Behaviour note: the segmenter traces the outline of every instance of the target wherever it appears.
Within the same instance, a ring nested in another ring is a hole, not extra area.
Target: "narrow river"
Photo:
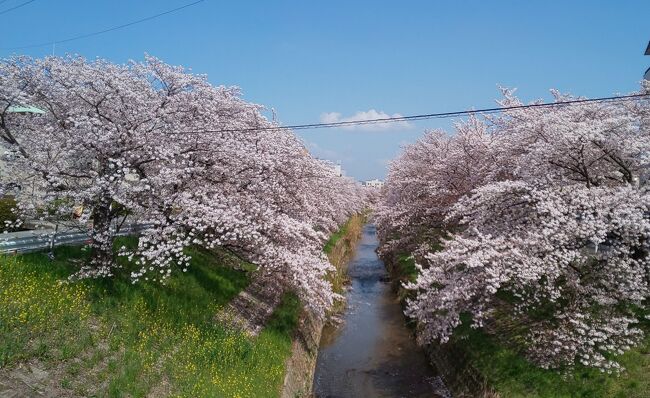
[[[362,238],[355,255],[349,265],[349,274],[351,278],[351,287],[347,294],[347,307],[342,324],[336,327],[327,326],[323,332],[314,381],[314,391],[317,398],[370,397],[442,397],[449,396],[440,379],[429,364],[424,353],[415,343],[408,329],[399,303],[386,280],[387,274],[384,265],[375,253],[378,243],[373,225],[369,224],[364,227]]]

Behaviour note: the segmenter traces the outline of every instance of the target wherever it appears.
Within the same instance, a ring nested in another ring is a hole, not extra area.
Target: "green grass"
[[[488,335],[482,331],[466,328],[458,333],[453,342],[468,353],[472,365],[484,376],[488,383],[503,397],[528,397],[545,398],[574,397],[596,398],[600,397],[641,398],[650,397],[650,337],[646,337],[642,344],[629,351],[617,359],[627,370],[619,376],[609,375],[592,368],[578,366],[571,374],[563,374],[557,371],[542,369],[529,362],[522,356],[501,344],[492,336]]]
[[[650,321],[641,321],[647,336],[641,344],[618,357],[617,361],[627,370],[619,376],[606,374],[595,369],[582,366],[576,367],[572,373],[564,374],[554,370],[541,369],[530,362],[519,353],[507,347],[499,340],[483,331],[469,328],[466,322],[453,333],[451,344],[468,356],[470,365],[477,369],[487,382],[501,397],[557,398],[565,397],[604,398],[650,398]],[[406,254],[397,255],[393,269],[396,279],[413,281],[417,276],[414,259]],[[400,288],[398,292],[400,299],[404,299],[411,294]],[[432,250],[440,250],[439,245]]]
[[[399,255],[397,258],[397,272],[401,280],[413,282],[417,279],[418,271],[415,265],[415,260],[412,256],[406,255]]]
[[[324,246],[323,251],[327,254],[331,253],[331,252],[336,245],[339,240],[346,235],[351,221],[349,219],[344,225],[340,227],[338,231],[332,234],[329,239]]]
[[[144,281],[133,284],[125,277],[69,283],[60,283],[75,270],[75,263],[87,258],[87,252],[78,247],[64,247],[56,250],[56,259],[52,262],[42,253],[0,258],[0,357],[2,367],[10,367],[21,361],[39,359],[60,374],[60,388],[81,395],[107,397],[143,397],[149,394],[188,397],[276,397],[284,376],[285,362],[291,350],[291,338],[300,310],[300,303],[294,295],[287,295],[276,310],[268,327],[255,339],[215,321],[217,311],[250,283],[247,272],[221,266],[216,262],[214,253],[192,249],[192,264],[187,273],[176,273],[164,285]],[[128,275],[129,264],[122,262],[125,268],[121,275]],[[120,244],[133,244],[134,240],[124,240]],[[242,264],[240,268],[250,269],[250,265]]]
[[[326,280],[331,283],[333,291],[338,294],[343,295],[350,281],[347,269],[347,264],[353,255],[357,243],[361,235],[363,227],[366,222],[366,214],[355,214],[346,221],[337,232],[333,234],[324,246],[323,250],[327,255],[329,262],[335,267],[326,275]],[[345,308],[346,304],[344,300],[337,300],[330,309],[330,314],[341,313]]]

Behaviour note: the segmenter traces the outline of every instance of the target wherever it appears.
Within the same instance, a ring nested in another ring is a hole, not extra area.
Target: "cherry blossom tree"
[[[346,217],[364,207],[365,195],[362,189],[350,180],[338,176],[323,163],[311,157],[303,144],[292,132],[274,125],[262,116],[260,106],[243,101],[237,88],[213,87],[205,76],[195,75],[149,56],[142,62],[117,65],[101,60],[90,61],[77,57],[35,59],[19,57],[0,62],[0,140],[12,156],[3,179],[23,186],[18,195],[21,213],[30,218],[46,209],[60,215],[70,214],[73,206],[84,206],[83,220],[91,221],[92,259],[75,277],[104,277],[113,275],[117,266],[113,254],[115,226],[124,217],[150,226],[140,238],[136,249],[121,248],[118,254],[129,258],[136,267],[130,271],[134,282],[143,278],[164,281],[174,269],[185,270],[189,263],[187,246],[223,247],[259,265],[260,273],[271,273],[279,285],[296,290],[308,303],[321,313],[335,297],[322,277],[330,267],[321,250],[324,240]],[[45,112],[39,115],[10,113],[10,109],[22,105],[36,106]]]
[[[495,147],[498,143],[488,130],[488,126],[477,118],[473,117],[468,120],[456,123],[454,135],[449,135],[440,130],[429,131],[416,143],[406,147],[400,157],[390,163],[384,201],[377,208],[376,215],[379,235],[382,242],[381,252],[400,251],[412,251],[422,240],[435,239],[446,225],[445,218],[450,208],[460,198],[487,181],[499,178],[508,173],[507,160],[501,157]]]
[[[497,313],[520,325],[527,337],[524,349],[529,358],[546,368],[569,368],[578,363],[610,372],[620,371],[620,367],[612,355],[621,354],[639,341],[643,334],[638,325],[639,317],[646,313],[650,286],[650,200],[646,178],[650,140],[647,122],[648,103],[646,99],[621,103],[595,103],[547,108],[522,108],[485,118],[486,134],[491,144],[482,158],[472,157],[446,167],[472,167],[471,174],[476,182],[452,198],[441,198],[421,190],[432,202],[414,210],[425,213],[437,205],[442,211],[423,217],[437,225],[443,220],[443,228],[450,234],[439,251],[425,250],[417,252],[419,275],[418,280],[405,286],[416,293],[408,303],[406,313],[419,320],[419,338],[421,342],[446,341],[461,323],[462,314],[470,314],[472,327],[481,327]],[[401,158],[391,165],[387,189],[389,193],[408,180],[398,173],[412,162],[422,170],[438,168],[451,150],[431,151],[427,156],[407,147]],[[412,186],[442,186],[449,184],[444,175],[422,172],[411,174]],[[379,217],[383,229],[422,235],[416,229],[396,228],[391,217]],[[503,90],[502,106],[522,105],[511,90]],[[389,215],[395,213],[394,197],[386,196],[381,212]],[[557,102],[574,99],[553,91]],[[457,184],[467,184],[468,178],[455,177],[451,180]],[[465,140],[462,136],[451,136],[446,141]]]
[[[616,368],[615,362],[605,360],[604,353],[619,353],[633,345],[641,334],[639,329],[631,328],[636,322],[632,309],[641,307],[648,296],[648,272],[647,253],[650,230],[647,201],[637,189],[630,187],[614,189],[599,188],[541,189],[522,182],[507,181],[484,186],[459,203],[452,215],[463,215],[463,222],[469,229],[446,242],[444,250],[426,255],[427,265],[417,282],[408,288],[427,291],[409,304],[408,313],[426,322],[420,337],[425,341],[437,338],[445,341],[459,324],[461,313],[471,313],[473,326],[478,327],[497,309],[509,308],[508,315],[529,328],[532,343],[528,348],[531,358],[546,367],[572,364],[576,359],[588,365],[609,369]]]

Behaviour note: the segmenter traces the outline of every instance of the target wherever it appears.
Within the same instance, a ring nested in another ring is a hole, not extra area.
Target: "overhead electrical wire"
[[[548,103],[537,103],[505,107],[485,108],[481,109],[447,112],[414,115],[362,120],[356,120],[326,123],[301,124],[281,126],[257,127],[238,129],[205,130],[197,131],[183,131],[172,134],[193,134],[216,133],[239,132],[264,131],[289,129],[290,130],[302,130],[326,128],[332,128],[362,125],[404,122],[439,118],[443,118],[498,113],[510,110],[514,110],[536,108],[544,108],[564,106],[571,106],[592,103],[628,101],[636,99],[646,98],[650,98],[650,94],[633,94],[629,95],[573,100]]]
[[[22,3],[8,9],[7,9],[0,11],[0,15],[2,15],[9,12],[27,5],[35,1],[36,0],[29,0],[27,1]],[[0,4],[2,4],[1,2]],[[3,2],[4,4],[4,1]]]
[[[99,35],[131,26],[151,20],[165,15],[170,14],[195,5],[205,1],[206,0],[198,0],[191,3],[153,15],[130,22],[90,33],[78,35],[60,40],[52,40],[45,42],[34,44],[14,47],[2,48],[4,50],[15,50],[48,46],[55,44],[60,44],[78,40],[87,38]]]

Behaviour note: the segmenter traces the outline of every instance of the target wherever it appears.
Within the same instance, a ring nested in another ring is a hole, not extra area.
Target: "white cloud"
[[[323,123],[334,123],[340,121],[340,119],[342,115],[340,113],[336,112],[328,112],[330,113],[325,113],[321,114],[320,121]]]
[[[329,112],[321,114],[320,119],[321,123],[332,123],[354,121],[364,121],[368,120],[392,118],[403,117],[398,112],[391,115],[379,110],[371,109],[367,111],[358,111],[354,114],[344,118],[341,113],[335,112]],[[412,124],[406,121],[399,121],[395,122],[390,122],[342,126],[341,128],[349,130],[380,131],[383,130],[392,130],[413,128]]]

